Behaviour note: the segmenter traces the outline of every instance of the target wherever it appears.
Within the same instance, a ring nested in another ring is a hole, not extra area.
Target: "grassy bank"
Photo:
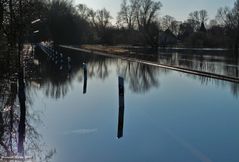
[[[129,52],[130,51],[126,49],[118,46],[112,46],[96,45],[83,45],[81,46],[80,47],[80,48],[88,50],[92,50],[95,51],[108,53],[119,54],[128,54]]]

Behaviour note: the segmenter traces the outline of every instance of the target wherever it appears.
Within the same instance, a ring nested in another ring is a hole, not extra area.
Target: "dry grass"
[[[115,46],[111,46],[95,45],[82,45],[81,48],[89,50],[97,51],[102,52],[116,54],[126,54],[130,51],[129,50]]]

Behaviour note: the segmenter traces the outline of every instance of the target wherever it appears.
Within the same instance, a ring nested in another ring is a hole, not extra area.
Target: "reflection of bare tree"
[[[49,151],[47,150],[45,145],[42,143],[40,135],[34,126],[35,124],[39,124],[40,120],[38,115],[33,112],[29,111],[29,106],[22,110],[18,104],[16,96],[17,96],[17,84],[12,82],[10,91],[5,91],[5,100],[1,100],[0,104],[3,105],[0,109],[0,156],[7,157],[15,156],[20,155],[28,155],[34,157],[34,159],[42,159],[42,161],[46,161],[43,159],[49,158],[48,155],[51,154],[53,155],[51,150]],[[27,101],[27,105],[29,105],[28,100]],[[29,98],[29,96],[26,97]]]
[[[130,89],[134,92],[139,93],[143,93],[149,90],[153,87],[158,87],[159,85],[158,76],[160,72],[167,72],[167,70],[160,69],[156,67],[143,64],[135,62],[123,61],[119,59],[105,57],[99,56],[95,56],[91,58],[90,57],[88,64],[89,73],[89,77],[97,77],[104,80],[109,74],[110,71],[108,69],[112,66],[117,65],[117,69],[118,73],[128,80],[129,82]]]
[[[140,93],[148,91],[152,87],[158,87],[159,83],[157,77],[159,73],[159,68],[137,63],[131,63],[127,61],[122,61],[122,66],[118,64],[120,59],[95,55],[88,54],[84,53],[75,53],[71,51],[64,49],[63,51],[64,55],[68,56],[67,53],[71,53],[70,57],[72,58],[72,70],[69,77],[69,73],[66,71],[59,71],[54,64],[50,61],[46,62],[47,58],[39,58],[41,64],[40,67],[40,72],[41,80],[36,82],[41,85],[40,86],[41,89],[44,89],[46,95],[57,99],[66,95],[70,88],[74,79],[77,78],[79,82],[83,82],[83,76],[84,72],[83,67],[83,63],[87,63],[88,78],[93,78],[95,77],[104,80],[109,76],[111,70],[114,70],[114,66],[117,65],[118,71],[129,78],[131,90],[135,92]],[[153,61],[157,60],[157,57],[152,57],[151,55],[144,58],[147,60]],[[39,56],[44,55],[43,53]]]
[[[202,85],[214,84],[215,85],[218,87],[230,87],[231,91],[231,92],[235,97],[239,97],[239,84],[237,83],[224,81],[222,80],[214,79],[206,77],[189,74],[186,74],[186,76],[194,79],[200,81]]]
[[[65,96],[70,89],[72,82],[73,76],[74,76],[76,72],[74,69],[70,71],[69,70],[65,68],[62,70],[60,70],[59,65],[55,65],[51,60],[47,60],[47,59],[39,50],[35,50],[40,53],[39,54],[37,58],[38,60],[39,58],[40,66],[38,67],[38,71],[34,71],[36,72],[31,74],[31,79],[28,79],[27,83],[29,86],[32,85],[39,86],[37,87],[43,89],[44,92],[46,96],[57,99],[62,98]],[[66,67],[66,65],[63,66]]]
[[[178,66],[194,70],[203,71],[229,76],[235,77],[239,77],[239,61],[237,57],[232,55],[229,53],[222,53],[214,54],[216,53],[210,54],[211,53],[205,54],[192,54],[172,53],[167,53],[160,55],[160,57],[159,62],[163,64]],[[218,86],[222,87],[230,85],[232,93],[234,96],[238,96],[239,92],[239,85],[236,83],[229,83],[229,84],[223,81],[194,75],[186,75],[188,76],[198,80],[203,84],[213,83],[214,84]]]
[[[91,61],[90,59],[88,65],[89,69],[88,67],[89,73],[89,77],[95,77],[99,78],[103,80],[107,78],[109,74],[109,69],[108,69],[110,65],[113,62],[111,61],[116,62],[112,59],[103,57],[96,56],[92,58],[91,57]]]
[[[71,51],[65,49],[63,53],[65,54],[70,53],[73,61],[72,64],[72,71],[69,78],[67,71],[60,71],[50,62],[46,62],[46,58],[42,59],[41,72],[40,71],[41,76],[40,87],[44,89],[46,95],[51,97],[56,98],[64,97],[70,89],[73,80],[76,76],[79,82],[83,82],[83,76],[84,72],[82,68],[82,64],[86,63],[88,67],[88,78],[93,78],[95,77],[104,80],[108,77],[112,69],[117,65],[117,70],[120,75],[124,76],[129,83],[130,89],[134,92],[143,93],[149,90],[153,87],[159,87],[158,75],[162,72],[168,72],[168,70],[163,69],[143,64],[126,61],[120,61],[120,59],[82,53]],[[230,55],[225,55],[194,54],[170,53],[161,53],[159,56],[152,53],[152,51],[143,50],[139,52],[138,56],[134,55],[130,56],[140,60],[146,60],[150,62],[157,62],[163,64],[178,66],[195,70],[204,71],[221,74],[232,76],[238,76],[238,59],[236,63],[234,58],[230,58]],[[215,82],[214,80],[203,77],[194,76],[197,78],[201,78],[200,80],[202,83]],[[237,88],[233,88],[235,93],[236,89]]]
[[[177,66],[194,70],[202,71],[219,74],[229,76],[238,77],[238,72],[239,68],[238,67],[239,65],[238,58],[237,58],[229,53],[203,53],[189,54],[179,53],[175,52],[177,53],[164,53],[160,55],[159,63],[164,64]]]
[[[158,79],[160,72],[168,72],[166,71],[153,66],[150,66],[148,65],[135,62],[125,62],[119,61],[118,64],[118,73],[124,77],[129,82],[129,86],[132,91],[138,93],[144,93],[148,91],[153,87],[158,87],[159,85],[159,81]]]
[[[231,91],[234,96],[239,97],[239,84],[237,83],[231,83]]]
[[[59,65],[57,65],[53,62],[44,56],[45,54],[38,50],[37,51],[37,58],[39,59],[40,63],[40,70],[33,75],[33,81],[38,84],[40,88],[44,91],[46,96],[57,99],[62,98],[67,94],[72,86],[72,81],[77,77],[80,82],[84,81],[82,80],[84,72],[83,67],[83,63],[87,63],[88,69],[88,76],[89,78],[96,77],[102,79],[103,79],[107,78],[109,74],[109,70],[108,68],[112,60],[112,59],[107,58],[100,56],[86,54],[82,53],[80,56],[79,54],[73,55],[68,55],[71,57],[72,61],[72,68],[70,71],[66,68],[62,70],[59,69]],[[65,56],[65,57],[69,56],[66,54],[70,51],[65,51],[63,52]],[[28,82],[29,85],[32,82]],[[66,65],[62,65],[65,67],[67,66]]]
[[[164,70],[155,67],[143,64],[136,63],[125,61],[119,62],[120,59],[113,58],[95,55],[81,53],[79,56],[79,53],[71,56],[73,61],[73,67],[74,71],[71,78],[78,77],[78,81],[83,82],[83,72],[82,65],[84,61],[88,67],[88,77],[91,78],[95,77],[103,80],[107,78],[116,64],[119,73],[129,79],[130,85],[131,90],[138,93],[142,93],[147,91],[153,87],[159,87],[159,82],[157,76],[160,74],[158,73]],[[55,85],[57,89],[57,84],[52,85],[54,78],[56,76],[55,82],[65,78],[63,76],[59,78],[60,73],[54,73],[49,72],[52,68],[41,68],[46,70],[47,71],[43,77],[45,82],[46,90],[46,96],[57,96],[57,90],[54,90]],[[153,61],[157,60],[157,57],[145,56],[147,60]],[[62,82],[61,88],[62,87],[68,82]],[[49,80],[45,80],[47,75],[48,75]],[[67,53],[70,52],[66,50],[63,52]],[[73,80],[69,80],[70,83]],[[70,87],[67,84],[66,87]],[[49,66],[49,64],[46,65]]]
[[[46,82],[42,87],[42,88],[45,92],[45,94],[47,97],[51,97],[56,99],[61,98],[62,98],[66,95],[69,90],[69,86],[71,82],[65,82],[61,84],[59,82],[58,84],[50,82]]]
[[[27,105],[31,105],[31,98],[30,100],[31,95],[25,93],[25,86],[23,80],[23,78],[19,79],[20,83],[17,85],[17,78],[12,75],[13,70],[9,70],[4,77],[0,76],[0,157],[22,156],[29,155],[33,157],[38,161],[46,161],[52,158],[54,151],[48,151],[46,147],[42,142],[41,137],[34,125],[40,123],[41,121],[39,117],[36,112],[30,110]],[[21,84],[23,89],[17,90],[17,86]],[[19,92],[19,95],[16,93]],[[11,66],[8,67],[11,68]],[[1,68],[0,71],[1,74]]]

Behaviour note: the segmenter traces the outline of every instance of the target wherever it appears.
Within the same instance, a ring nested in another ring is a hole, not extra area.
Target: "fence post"
[[[117,136],[118,138],[122,138],[123,136],[124,119],[124,78],[120,77],[118,79],[119,98],[119,107],[118,122],[118,129]]]

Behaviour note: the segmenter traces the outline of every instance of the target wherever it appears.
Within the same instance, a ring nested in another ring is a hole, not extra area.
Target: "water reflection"
[[[36,49],[37,55],[36,53],[36,58],[38,59],[40,64],[39,69],[35,75],[37,79],[33,82],[39,85],[39,88],[44,89],[45,95],[56,99],[63,98],[67,93],[70,89],[72,81],[72,77],[76,72],[72,70],[69,71],[66,67],[62,71],[61,69],[58,65],[54,64],[51,59],[45,59],[47,58],[42,56],[44,56],[44,53],[38,49]]]
[[[135,93],[145,93],[154,88],[158,88],[160,84],[160,74],[165,75],[172,71],[136,62],[125,61],[118,59],[101,56],[82,53],[75,51],[63,49],[59,52],[64,53],[64,57],[71,57],[72,61],[71,60],[72,67],[70,73],[66,68],[62,70],[48,59],[39,48],[36,56],[40,63],[39,69],[37,74],[38,78],[35,82],[40,85],[40,89],[44,89],[45,95],[56,99],[63,98],[72,88],[72,82],[76,77],[80,83],[83,82],[83,93],[86,93],[88,79],[96,78],[104,81],[111,74],[116,64],[117,73],[121,76],[123,76],[128,84],[130,90]],[[150,54],[146,57],[140,55],[142,58],[152,62],[159,62],[163,64],[167,64],[190,68],[205,71],[219,73],[226,73],[226,75],[230,75],[237,76],[238,71],[236,64],[229,66],[233,59],[225,59],[224,56],[210,56],[194,55],[190,56],[176,53],[177,54],[162,54],[157,57],[152,57]],[[222,85],[230,86],[234,95],[237,96],[238,92],[238,84],[208,78],[187,74],[185,76],[199,80],[201,84],[214,83],[218,86]],[[82,66],[87,64],[87,70]]]
[[[231,88],[231,94],[238,96],[239,89],[238,84],[187,74],[180,73],[135,62],[65,50],[59,51],[64,54],[64,60],[71,57],[71,69],[67,68],[69,62],[63,62],[62,68],[51,60],[40,50],[36,48],[36,54],[32,61],[26,62],[25,87],[21,92],[25,92],[26,97],[21,99],[18,87],[21,83],[17,84],[18,78],[14,71],[7,70],[1,74],[0,81],[0,152],[1,156],[18,155],[32,156],[39,161],[51,160],[56,152],[45,146],[40,134],[44,132],[44,136],[54,136],[54,138],[48,137],[46,141],[51,139],[56,143],[59,159],[54,161],[80,161],[97,161],[127,161],[122,159],[126,157],[134,161],[148,161],[142,158],[148,158],[144,154],[140,155],[140,159],[135,158],[138,151],[146,153],[154,159],[171,159],[163,156],[170,153],[175,155],[171,162],[184,155],[191,156],[178,151],[180,139],[186,139],[186,145],[194,146],[203,145],[197,150],[205,152],[216,149],[212,146],[217,146],[212,139],[219,138],[216,140],[221,146],[225,146],[222,133],[230,131],[230,135],[235,134],[235,123],[231,122],[227,125],[221,120],[225,113],[237,111],[237,99],[232,101],[233,97],[221,89],[222,86],[227,90]],[[32,109],[36,107],[42,110],[42,102],[46,102],[47,106],[44,122],[51,128],[40,133],[37,126],[42,123],[42,115]],[[123,77],[126,91],[121,86],[122,79],[117,80],[118,75]],[[163,132],[166,129],[173,130],[171,137]],[[220,107],[222,103],[231,107],[229,111]],[[181,65],[179,56],[172,56],[176,57],[173,62]],[[237,113],[231,113],[227,117],[229,121]],[[161,157],[157,157],[159,145],[164,146],[160,149]],[[158,61],[158,57],[149,57],[152,62]],[[210,96],[206,93],[212,93],[216,99],[216,103]],[[22,108],[18,98],[24,102],[26,107]],[[83,96],[76,86],[83,87]],[[103,159],[102,156],[107,158],[110,153],[114,159]],[[189,87],[194,87],[186,91],[191,94],[181,93]],[[221,100],[225,93],[229,98]],[[227,146],[239,146],[230,142]],[[61,105],[51,101],[57,99]],[[197,161],[188,156],[189,161]],[[115,140],[117,130],[117,136],[121,140]],[[119,85],[119,92],[114,93]],[[38,100],[41,96],[44,101]],[[166,58],[169,62],[173,59]],[[103,144],[106,149],[101,149]],[[137,95],[135,94],[147,94],[148,95]],[[118,102],[113,99],[119,98]],[[142,147],[138,147],[139,142]],[[231,138],[227,139],[236,139],[236,137]],[[220,157],[219,153],[215,156]],[[61,121],[64,116],[64,122]],[[146,138],[145,142],[141,141]]]
[[[159,85],[159,77],[160,73],[166,74],[170,71],[164,69],[160,69],[156,67],[143,64],[135,62],[131,62],[119,61],[117,66],[118,72],[121,75],[125,78],[126,78],[129,83],[129,89],[136,93],[144,93],[148,91],[152,88],[157,88]]]
[[[112,64],[116,63],[116,61],[115,59],[105,58],[107,57],[95,56],[91,55],[88,57],[88,61],[89,77],[92,78],[94,77],[104,80],[109,76],[110,71],[109,69]]]
[[[166,73],[166,70],[161,70],[155,67],[150,66],[134,62],[127,62],[121,61],[117,59],[105,57],[94,55],[84,54],[82,53],[81,55],[77,54],[75,55],[67,51],[66,55],[70,55],[73,59],[72,60],[72,70],[70,74],[66,71],[60,71],[55,65],[45,61],[46,59],[41,52],[38,56],[38,60],[39,58],[41,66],[40,69],[40,75],[42,79],[41,83],[38,83],[42,86],[40,87],[45,89],[45,94],[50,97],[57,98],[64,97],[69,90],[72,80],[76,77],[78,77],[79,82],[83,82],[83,91],[86,92],[87,82],[87,78],[98,78],[102,80],[106,79],[112,71],[109,69],[112,69],[111,66],[117,65],[117,70],[119,74],[126,78],[129,83],[129,88],[134,92],[139,93],[143,93],[149,91],[153,87],[158,87],[159,83],[158,76],[160,72]],[[82,64],[87,65],[87,71]]]
[[[207,86],[208,85],[213,84],[218,87],[229,87],[231,91],[231,94],[236,97],[239,97],[239,85],[238,83],[223,81],[214,79],[201,76],[186,74],[184,75],[187,77],[192,78],[198,81],[200,81],[201,85]]]
[[[32,96],[29,94],[28,89],[26,92],[26,87],[22,71],[18,74],[19,69],[17,67],[17,60],[12,59],[7,62],[4,62],[6,69],[4,70],[0,69],[1,70],[0,83],[0,156],[2,159],[7,161],[12,160],[19,160],[30,159],[32,158],[38,161],[48,161],[53,157],[54,151],[46,148],[41,139],[41,136],[36,129],[35,125],[41,123],[38,113],[30,110],[32,102],[31,101]],[[27,63],[25,65],[26,69],[25,72],[27,77],[32,72]],[[16,55],[16,50],[12,50],[7,56]]]
[[[19,87],[18,92],[18,96],[20,107],[20,118],[18,130],[18,153],[23,157],[25,157],[24,146],[25,139],[26,125],[26,101],[25,86],[23,72],[23,67],[21,67],[18,76],[18,85]]]
[[[233,54],[233,51],[231,51],[216,49],[213,50],[211,49],[161,49],[156,53],[144,48],[132,48],[131,50],[133,54],[129,55],[129,57],[139,58],[144,60],[157,62],[158,63],[167,65],[171,65],[188,69],[196,70],[200,71],[213,73],[234,77],[239,77],[238,73],[239,71],[239,58],[238,56]],[[159,58],[156,60],[151,58],[155,58],[155,57]]]

